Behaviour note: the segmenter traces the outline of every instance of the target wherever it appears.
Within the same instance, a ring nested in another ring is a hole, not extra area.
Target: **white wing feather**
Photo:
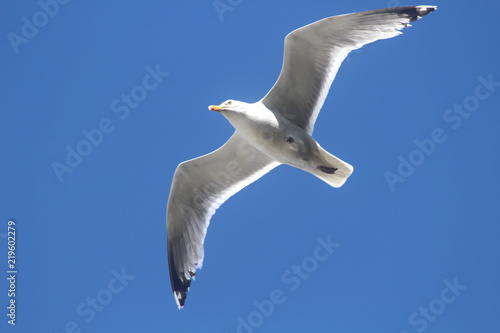
[[[167,211],[168,255],[171,281],[176,301],[179,308],[183,306],[190,283],[196,272],[196,268],[201,268],[204,256],[203,245],[210,219],[218,207],[224,203],[229,197],[256,180],[280,164],[271,159],[246,142],[239,134],[235,133],[222,147],[211,153],[182,163],[177,167],[174,177],[168,202]]]
[[[282,70],[276,83],[268,93],[261,101],[268,109],[279,112],[289,120],[312,135],[315,121],[327,95],[331,85],[342,62],[351,51],[377,40],[390,38],[401,34],[400,29],[407,27],[410,23],[435,10],[436,6],[409,6],[390,8],[337,16],[324,19],[295,30],[286,36],[284,56]]]

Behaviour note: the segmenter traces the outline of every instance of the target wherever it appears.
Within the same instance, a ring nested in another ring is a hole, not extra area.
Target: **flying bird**
[[[279,78],[266,96],[256,103],[247,103],[229,99],[218,106],[212,105],[208,108],[223,115],[236,130],[223,146],[211,153],[179,164],[174,175],[167,207],[167,227],[169,271],[175,300],[179,309],[184,306],[187,294],[197,269],[202,267],[204,256],[203,244],[211,217],[228,198],[281,164],[287,164],[308,172],[335,188],[341,187],[353,171],[353,167],[324,150],[311,136],[315,122],[339,67],[350,51],[377,40],[390,38],[401,34],[400,30],[407,27],[412,22],[436,10],[436,6],[405,6],[361,12],[326,18],[293,31],[285,37],[283,66]]]

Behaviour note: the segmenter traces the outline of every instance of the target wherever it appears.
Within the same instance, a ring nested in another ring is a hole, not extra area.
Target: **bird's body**
[[[261,101],[251,104],[229,100],[222,104],[228,111],[220,111],[234,127],[237,133],[243,137],[247,142],[273,160],[282,164],[286,164],[320,176],[320,178],[334,187],[340,187],[352,172],[354,168],[325,151],[309,134],[279,113],[269,109]]]
[[[409,6],[389,8],[327,18],[290,32],[285,39],[285,51],[282,70],[277,82],[263,99],[253,104],[229,100],[218,106],[209,106],[210,110],[217,111],[224,115],[235,129],[235,133],[222,147],[211,153],[179,164],[174,175],[167,208],[168,253],[170,276],[175,299],[179,308],[183,307],[193,277],[202,265],[204,257],[203,245],[210,219],[218,207],[234,194],[279,165],[286,164],[307,171],[334,187],[342,186],[353,170],[351,166],[324,150],[311,136],[316,119],[339,67],[349,52],[377,40],[390,38],[398,35],[400,29],[408,27],[410,23],[435,10],[435,6]]]

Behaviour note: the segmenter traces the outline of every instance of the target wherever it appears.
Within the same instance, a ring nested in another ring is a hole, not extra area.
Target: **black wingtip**
[[[175,299],[179,310],[183,308],[185,303],[185,300],[187,296],[187,293],[185,292],[178,292],[174,291],[174,297]]]
[[[413,22],[434,11],[437,9],[437,6],[409,6],[407,7],[398,7],[401,9],[400,14],[400,16],[411,19],[410,20],[410,22]]]
[[[181,309],[184,307],[185,301],[187,297],[187,293],[189,290],[191,282],[191,280],[179,278],[175,271],[171,269],[170,271],[171,283],[174,296],[176,302],[179,309]]]
[[[173,253],[169,246],[168,256],[169,270],[172,289],[176,303],[179,309],[183,309],[185,302],[191,283],[191,279],[186,278],[183,272],[179,272],[176,268],[174,261]],[[189,274],[192,277],[196,274],[190,271]]]

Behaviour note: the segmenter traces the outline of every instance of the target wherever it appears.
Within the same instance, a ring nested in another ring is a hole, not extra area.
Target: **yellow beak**
[[[210,109],[208,110],[215,111],[219,112],[224,109],[223,108],[222,106],[211,105],[207,108]]]

